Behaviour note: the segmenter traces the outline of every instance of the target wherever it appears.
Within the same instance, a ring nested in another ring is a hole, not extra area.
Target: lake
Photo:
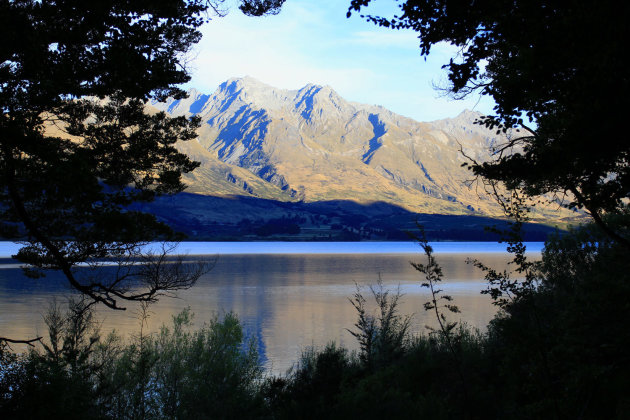
[[[216,264],[193,288],[177,293],[176,298],[164,297],[150,307],[149,329],[156,331],[162,323],[169,323],[172,315],[189,306],[195,314],[196,325],[201,325],[214,315],[232,311],[238,314],[248,335],[256,340],[266,368],[275,373],[283,372],[292,365],[307,346],[323,346],[332,340],[353,350],[359,347],[348,331],[356,321],[356,312],[348,300],[355,292],[358,283],[369,296],[368,286],[380,278],[389,289],[399,288],[404,295],[400,307],[401,314],[413,314],[413,329],[416,333],[425,331],[425,325],[436,326],[432,315],[424,312],[423,305],[429,298],[428,291],[420,286],[423,278],[408,262],[426,262],[419,246],[412,242],[309,243],[262,242],[250,243],[219,243],[187,242],[180,244],[180,251],[192,258],[216,260]],[[63,278],[55,273],[38,280],[26,278],[14,261],[7,258],[18,248],[14,243],[0,243],[0,309],[0,335],[23,338],[46,332],[42,316],[53,297],[62,303],[69,290]],[[436,256],[444,271],[443,291],[453,296],[462,313],[449,316],[451,320],[463,321],[483,329],[496,311],[488,296],[479,293],[485,286],[482,272],[465,262],[467,258],[476,258],[497,269],[504,269],[509,259],[503,244],[442,242],[433,244]],[[98,310],[104,333],[114,329],[124,334],[138,332],[137,306],[129,305],[127,311]],[[539,256],[543,243],[528,243],[528,249],[533,257]]]

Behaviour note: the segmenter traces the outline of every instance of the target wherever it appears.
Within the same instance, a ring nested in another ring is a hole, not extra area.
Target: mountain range
[[[390,214],[393,209],[405,214],[465,216],[484,219],[504,216],[501,209],[476,183],[471,183],[472,174],[461,165],[467,161],[463,153],[478,161],[490,159],[490,148],[506,139],[474,122],[482,115],[472,111],[465,111],[453,118],[429,122],[419,122],[394,113],[380,106],[361,104],[345,100],[330,87],[309,84],[297,90],[277,89],[249,77],[227,79],[212,95],[190,89],[188,98],[151,104],[156,109],[177,116],[200,116],[202,123],[197,140],[179,144],[179,149],[201,163],[200,167],[186,177],[188,200],[197,200],[194,208],[179,207],[179,218],[196,220],[197,225],[241,223],[245,220],[307,220],[326,215],[331,227],[341,221],[330,214],[344,202],[364,215]],[[535,221],[563,224],[576,218],[576,214],[555,205],[537,206],[533,214]],[[165,199],[152,206],[151,211],[166,218],[172,213],[163,208],[174,205],[173,199]],[[331,207],[324,203],[338,203]]]

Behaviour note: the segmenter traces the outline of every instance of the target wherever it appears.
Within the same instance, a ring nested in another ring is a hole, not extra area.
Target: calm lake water
[[[355,310],[348,301],[355,291],[358,283],[369,294],[368,286],[375,283],[380,276],[387,287],[393,289],[399,287],[404,296],[399,310],[404,314],[413,314],[413,328],[415,332],[425,331],[425,325],[435,325],[435,320],[421,307],[429,298],[428,291],[420,286],[423,278],[408,262],[425,262],[419,246],[413,242],[315,243],[262,243],[182,243],[179,251],[195,258],[216,260],[214,267],[191,289],[179,292],[175,298],[164,297],[150,308],[149,328],[155,331],[164,323],[170,323],[171,316],[189,306],[194,313],[196,325],[201,325],[214,315],[232,311],[238,314],[249,336],[255,339],[266,367],[276,373],[283,372],[292,365],[307,346],[323,346],[332,340],[351,349],[357,349],[355,340],[346,329],[351,328],[356,320]],[[38,280],[25,278],[18,265],[8,258],[18,247],[10,243],[0,243],[0,257],[5,264],[0,264],[0,336],[30,337],[46,332],[42,316],[53,297],[61,303],[70,292],[64,280],[57,273]],[[504,269],[510,257],[505,253],[505,245],[490,243],[444,243],[433,244],[445,276],[442,286],[445,292],[453,296],[462,313],[449,317],[483,328],[496,312],[488,297],[479,293],[484,287],[483,273],[465,262],[467,258],[476,258],[495,268]],[[137,306],[129,305],[127,311],[98,310],[104,333],[114,329],[125,335],[138,332]],[[528,248],[534,258],[539,255],[543,243],[528,243]]]

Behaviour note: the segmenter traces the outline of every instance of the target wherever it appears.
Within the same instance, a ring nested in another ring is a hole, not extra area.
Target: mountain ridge
[[[428,122],[420,122],[394,113],[381,106],[362,104],[345,100],[332,87],[312,84],[293,90],[275,88],[250,77],[227,79],[210,95],[191,89],[188,98],[151,104],[156,108],[176,116],[198,115],[203,120],[197,139],[180,145],[180,149],[201,163],[201,167],[186,177],[189,192],[224,197],[238,195],[289,202],[302,201],[352,200],[359,203],[382,202],[402,207],[414,213],[448,214],[499,217],[503,215],[499,206],[489,197],[466,184],[472,175],[460,165],[466,161],[459,148],[475,160],[482,161],[490,158],[490,147],[506,139],[473,122],[482,115],[467,109],[455,117]],[[534,218],[543,221],[570,220],[576,213],[540,205],[535,209]]]

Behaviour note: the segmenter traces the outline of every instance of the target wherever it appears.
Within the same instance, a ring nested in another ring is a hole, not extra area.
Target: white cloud
[[[193,79],[189,84],[205,92],[211,92],[221,83],[229,78],[248,75],[270,85],[282,88],[297,89],[308,83],[328,84],[348,100],[381,105],[403,115],[420,120],[426,120],[455,116],[465,108],[474,107],[476,99],[467,102],[453,101],[442,98],[432,89],[432,83],[438,83],[445,78],[445,72],[439,68],[458,50],[451,45],[443,43],[435,45],[426,61],[421,55],[415,33],[378,28],[360,19],[345,19],[345,8],[336,0],[322,0],[315,2],[304,0],[293,0],[286,3],[280,15],[262,18],[247,18],[234,9],[227,17],[216,19],[203,27],[203,41],[196,47],[194,59],[191,63]],[[486,101],[476,108],[481,112],[490,112],[492,107]]]
[[[291,21],[289,25],[275,25],[271,22],[252,22],[249,26],[243,17],[228,17],[220,21],[216,20],[204,27],[202,42],[195,48],[196,57],[191,64],[193,76],[193,84],[203,89],[213,88],[228,78],[236,76],[249,75],[274,86],[285,88],[297,88],[309,83],[328,84],[341,91],[357,89],[370,85],[377,77],[372,69],[363,67],[340,65],[333,60],[324,60],[319,58],[326,55],[326,42],[319,39],[314,39]],[[320,21],[311,17],[312,22]]]

